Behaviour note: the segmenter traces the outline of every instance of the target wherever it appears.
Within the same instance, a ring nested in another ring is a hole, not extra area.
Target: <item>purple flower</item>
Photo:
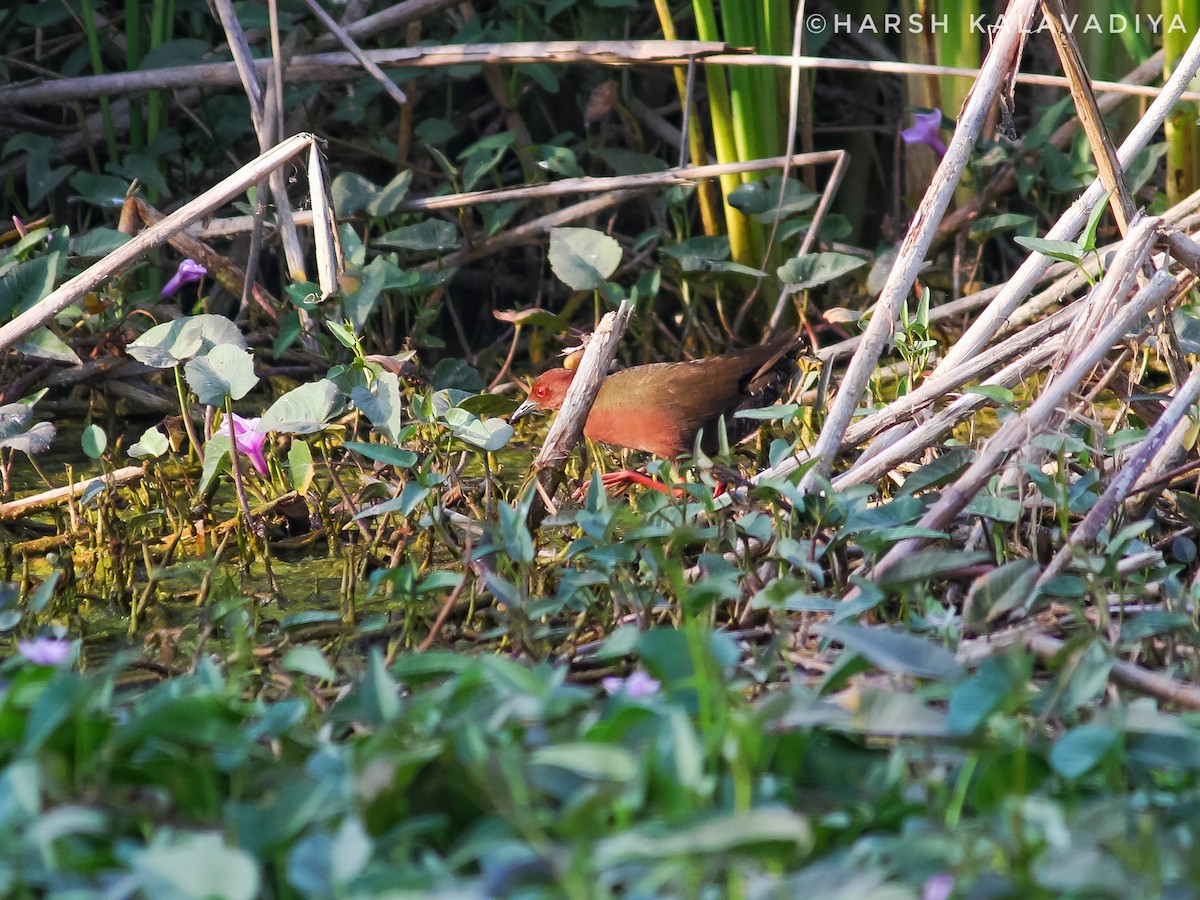
[[[923,885],[922,894],[922,900],[947,900],[950,896],[955,884],[955,879],[953,875],[945,873],[940,873],[929,877]]]
[[[39,637],[29,641],[17,640],[17,648],[20,655],[34,664],[44,666],[60,666],[68,659],[72,646],[72,641],[43,637]]]
[[[628,678],[608,677],[602,679],[601,684],[606,693],[611,695],[622,694],[631,699],[636,699],[657,694],[661,687],[660,683],[641,670],[636,670]]]
[[[899,135],[906,144],[924,144],[930,147],[937,155],[940,160],[948,150],[940,137],[939,132],[942,120],[942,113],[937,110],[922,113],[918,112],[913,113],[914,123],[910,128],[902,130]]]
[[[175,274],[162,289],[161,296],[168,297],[176,293],[183,285],[198,281],[207,274],[207,270],[204,266],[189,258],[181,261]]]
[[[245,418],[236,414],[232,414],[233,422],[234,440],[236,449],[246,455],[259,475],[267,475],[267,464],[263,448],[267,439],[267,434],[256,430],[261,417]]]

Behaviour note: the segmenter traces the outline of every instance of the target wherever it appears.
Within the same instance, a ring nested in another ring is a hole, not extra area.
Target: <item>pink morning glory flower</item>
[[[39,637],[31,640],[17,640],[17,648],[20,655],[34,664],[44,666],[61,666],[66,662],[70,654],[72,642],[68,640],[62,640],[45,637]]]
[[[171,296],[186,284],[198,281],[207,274],[207,270],[204,266],[189,258],[181,261],[175,274],[162,289],[161,296],[166,297]]]
[[[614,677],[607,677],[602,679],[601,684],[606,693],[611,695],[622,694],[631,699],[636,699],[657,694],[661,686],[659,682],[651,677],[644,671],[638,670],[626,678]]]
[[[246,418],[236,414],[232,415],[235,446],[237,450],[246,455],[259,475],[267,475],[267,464],[263,448],[267,439],[267,434],[256,430],[261,417]]]
[[[943,157],[947,151],[947,147],[940,138],[939,132],[942,120],[942,113],[937,110],[926,112],[917,112],[913,113],[914,123],[910,128],[902,130],[899,135],[906,144],[924,144],[932,148],[939,158]]]

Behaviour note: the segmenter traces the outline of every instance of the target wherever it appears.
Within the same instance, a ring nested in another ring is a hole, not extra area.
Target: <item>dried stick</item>
[[[1129,494],[1167,439],[1200,398],[1200,366],[1192,369],[1190,375],[1118,474],[1113,478],[1097,502],[1073,531],[1067,543],[1062,547],[1043,571],[1036,582],[1035,591],[1039,590],[1062,570],[1077,549],[1091,542]]]
[[[52,489],[27,497],[14,500],[0,504],[0,520],[9,521],[46,509],[58,506],[80,496],[100,484],[108,488],[134,483],[144,477],[145,471],[141,465],[124,467],[68,486]]]
[[[368,57],[347,30],[342,28],[315,0],[305,0],[306,4],[315,17],[362,66],[365,71],[382,86],[385,92],[400,106],[407,104],[407,98],[403,91],[391,80],[375,62]]]
[[[1110,136],[1099,109],[1096,96],[1091,87],[1090,79],[1073,35],[1063,22],[1067,14],[1063,0],[1042,0],[1044,15],[1065,75],[1069,78],[1071,95],[1080,121],[1089,142],[1101,182],[1111,195],[1110,204],[1119,231],[1124,235],[1136,213],[1136,208]]]
[[[947,488],[919,522],[919,527],[941,530],[964,508],[1010,454],[1044,429],[1054,418],[1068,394],[1078,386],[1135,322],[1163,304],[1182,287],[1191,282],[1191,276],[1176,278],[1160,270],[1142,290],[1100,331],[1089,339],[1057,377],[1053,378],[1036,401],[1024,413],[1007,419],[982,448],[977,459],[953,485]],[[874,574],[876,578],[901,559],[919,549],[926,542],[914,539],[897,542],[876,566]],[[1131,242],[1147,221],[1143,220],[1131,233]]]
[[[561,468],[583,436],[584,425],[601,384],[607,375],[618,345],[632,313],[632,306],[623,299],[617,310],[609,312],[604,316],[590,339],[564,399],[563,404],[534,463],[533,470],[535,477],[547,496],[553,497],[561,475]]]
[[[830,471],[846,430],[870,381],[871,374],[892,334],[900,306],[910,290],[936,232],[936,225],[945,211],[959,182],[984,121],[1005,78],[1020,63],[1016,58],[1023,29],[1027,27],[1036,9],[1036,0],[1010,0],[1001,28],[968,97],[956,131],[928,190],[924,195],[898,251],[897,257],[875,307],[862,343],[852,359],[813,450],[817,462],[801,482],[801,490],[812,490]]]
[[[1003,287],[980,316],[955,343],[936,366],[933,377],[977,353],[1010,320],[1017,306],[1044,276],[1051,266],[1050,259],[1035,252],[1030,255],[1014,275]],[[1187,79],[1175,80],[1174,75],[1142,119],[1127,138],[1108,177],[1110,181],[1107,188],[1104,181],[1097,179],[1047,233],[1047,239],[1070,240],[1078,235],[1093,207],[1106,189],[1117,188],[1121,181],[1119,174],[1146,145],[1173,105],[1187,83]],[[1179,66],[1189,65],[1193,75],[1200,64],[1200,37],[1191,44]],[[878,443],[882,447],[898,439],[905,429],[900,425],[895,433],[882,436]],[[1108,158],[1108,154],[1103,148],[1104,138],[1101,134],[1096,152],[1098,158]],[[1121,210],[1132,209],[1132,201],[1126,196]],[[1037,304],[1025,303],[1025,309],[1035,309]],[[872,448],[868,453],[880,452]]]
[[[164,243],[173,235],[191,223],[203,218],[246,190],[268,173],[306,149],[316,138],[310,134],[299,134],[283,141],[236,171],[153,226],[142,232],[52,292],[32,307],[0,327],[0,353],[5,352],[28,334],[80,299],[85,294],[116,275],[121,269],[150,250]]]
[[[976,353],[986,344],[1050,266],[1051,259],[1034,252],[1026,260],[988,307],[948,351],[938,368],[951,367]],[[1124,141],[1118,154],[1120,166],[1126,169],[1153,137],[1177,102],[1184,89],[1200,68],[1200,34],[1192,42],[1170,78],[1142,118]],[[1048,240],[1073,240],[1085,224],[1090,211],[1106,191],[1098,178],[1045,235]]]
[[[939,225],[939,233],[943,236],[955,232],[966,222],[975,218],[983,207],[994,197],[1005,194],[1016,186],[1019,165],[1027,151],[1023,146],[1021,152],[1017,153],[994,174],[983,189],[967,203],[948,214]],[[1122,84],[1143,85],[1160,77],[1163,69],[1161,49],[1122,78]],[[1073,118],[1057,128],[1050,137],[1047,143],[1060,149],[1064,148],[1073,138],[1080,124],[1079,118]],[[1106,93],[1098,102],[1100,113],[1106,115],[1114,110],[1131,95],[1121,93]],[[1158,88],[1151,88],[1156,95]]]
[[[1200,709],[1200,686],[1182,682],[1121,659],[1114,659],[1109,675],[1109,681],[1186,709]],[[1043,661],[1057,658],[1067,647],[1062,640],[1019,626],[1003,633],[962,643],[957,654],[959,661],[969,665],[974,665],[995,654],[1018,643],[1024,643],[1036,657]]]
[[[732,163],[689,166],[648,173],[620,176],[589,176],[561,179],[551,183],[474,191],[438,196],[406,199],[395,206],[395,212],[446,210],[491,203],[539,199],[578,193],[606,193],[612,191],[683,185],[724,175],[784,168],[785,163],[794,167],[836,163],[844,154],[843,150],[796,154],[790,158],[782,156]],[[248,231],[253,217],[239,216],[215,221],[204,227],[198,234],[207,238]],[[296,211],[295,218],[296,224],[312,226],[312,211]]]
[[[366,57],[383,68],[434,68],[459,65],[537,63],[589,63],[607,65],[653,64],[684,65],[691,58],[730,53],[734,50],[722,42],[678,41],[564,41],[454,45],[366,51]],[[196,65],[161,68],[149,71],[77,77],[60,81],[27,83],[0,88],[0,106],[53,104],[93,96],[137,93],[158,89],[188,88],[202,83],[206,89],[237,86],[243,82],[236,63],[208,63]],[[337,52],[293,57],[288,64],[287,78],[290,83],[349,80],[361,77],[361,64],[351,53]],[[253,65],[265,76],[272,64],[270,59],[253,60]]]
[[[871,483],[882,477],[898,464],[924,451],[975,411],[991,402],[982,394],[969,393],[961,396],[935,416],[888,445],[884,450],[860,462],[831,481],[838,490],[857,484]],[[1062,347],[1064,339],[1059,335],[1015,360],[984,381],[984,385],[1001,387],[1010,389],[1049,364]]]
[[[404,48],[365,51],[365,56],[382,68],[431,68],[466,65],[538,63],[561,64],[586,63],[615,66],[638,65],[680,66],[692,60],[705,65],[769,67],[873,72],[883,74],[922,74],[978,79],[980,70],[898,62],[854,60],[804,56],[799,57],[752,54],[715,41],[641,41],[573,41],[497,43]],[[0,107],[59,103],[107,94],[112,96],[162,89],[184,89],[203,83],[206,88],[238,86],[240,80],[235,63],[206,63],[145,71],[86,76],[49,82],[27,82],[0,88]],[[293,57],[288,66],[289,83],[350,81],[361,76],[360,62],[348,52],[334,52]],[[1122,82],[1096,81],[1091,84],[1096,92],[1151,97],[1158,96],[1158,87]],[[1062,76],[1017,73],[1017,83],[1068,88],[1071,82]],[[1200,100],[1200,93],[1188,91],[1175,99]],[[254,61],[265,71],[273,64],[267,59]]]

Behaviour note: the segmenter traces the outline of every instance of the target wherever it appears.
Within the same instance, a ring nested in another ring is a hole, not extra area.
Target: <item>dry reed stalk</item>
[[[32,307],[0,327],[0,353],[6,352],[25,336],[83,297],[87,293],[115,276],[120,270],[192,223],[198,221],[239,195],[270,172],[304,151],[317,139],[312,134],[299,134],[285,140],[240,168],[194,199],[185,204],[57,288]]]
[[[1036,625],[1021,625],[995,635],[962,642],[956,656],[965,665],[974,665],[1014,645],[1023,644],[1039,659],[1045,661],[1059,657],[1068,647],[1063,641],[1038,631]],[[1115,659],[1108,676],[1109,681],[1186,709],[1200,710],[1200,686],[1179,681],[1124,660]]]
[[[1051,259],[1034,252],[995,296],[984,311],[948,351],[935,368],[932,379],[975,354],[1016,318],[1041,313],[1042,303],[1031,301],[1018,305],[1051,268]],[[1171,110],[1187,83],[1187,79],[1172,77],[1146,114],[1126,139],[1108,176],[1113,187],[1123,182],[1119,174],[1145,146]],[[1101,180],[1096,180],[1046,234],[1047,239],[1070,240],[1077,236],[1096,202],[1100,200],[1105,188]],[[1190,46],[1175,75],[1186,65],[1193,74],[1200,66],[1200,36]],[[902,437],[908,426],[898,425],[893,433],[883,435],[866,453],[869,457]],[[1103,149],[1104,137],[1100,136],[1097,154],[1107,160],[1109,153]],[[1086,118],[1097,113],[1093,97],[1092,108],[1080,113]],[[1123,214],[1133,201],[1126,196],[1122,204]],[[1082,95],[1088,92],[1082,84],[1077,89]],[[1093,121],[1091,130],[1098,128]]]
[[[1176,277],[1161,269],[1100,331],[1090,336],[1086,344],[1077,350],[1058,375],[1050,380],[1034,403],[1021,414],[1008,418],[983,446],[976,460],[954,484],[946,488],[918,523],[920,527],[941,531],[963,509],[1010,455],[1057,420],[1061,407],[1068,395],[1080,385],[1109,351],[1139,319],[1164,306],[1170,298],[1192,283],[1192,275]],[[1160,219],[1142,219],[1132,230],[1123,252],[1144,262],[1146,250]],[[901,559],[919,549],[924,541],[906,540],[895,544],[874,568],[876,578]],[[1121,281],[1120,277],[1106,280],[1098,286],[1096,303],[1107,304],[1110,288],[1104,291],[1105,285]]]
[[[982,190],[966,204],[951,212],[939,226],[939,231],[943,236],[955,232],[969,221],[973,220],[992,199],[1009,191],[1016,187],[1019,166],[1027,151],[1023,145],[1013,155],[989,180]],[[1160,50],[1127,74],[1120,83],[1134,85],[1145,85],[1157,79],[1162,73],[1162,54]],[[1080,124],[1079,118],[1072,118],[1057,128],[1047,141],[1049,145],[1063,149],[1071,142]],[[1107,93],[1098,100],[1100,113],[1107,116],[1131,95],[1120,93]],[[1156,95],[1159,88],[1152,88]]]
[[[566,394],[562,407],[551,426],[532,468],[537,487],[535,503],[539,500],[548,508],[547,498],[553,498],[562,474],[562,466],[582,439],[585,424],[592,405],[608,372],[633,310],[632,304],[623,299],[618,308],[605,314],[590,338]],[[531,517],[535,522],[540,520],[542,510],[535,507],[531,509]]]
[[[396,85],[376,63],[367,56],[348,31],[344,29],[314,0],[305,0],[308,9],[337,40],[359,63],[366,72],[376,81],[398,106],[404,106],[407,102],[407,98],[403,91]]]
[[[783,156],[733,163],[681,167],[655,172],[621,176],[588,176],[560,179],[551,183],[474,191],[420,198],[407,198],[395,206],[395,212],[431,211],[460,208],[488,203],[533,200],[578,193],[596,193],[684,185],[726,174],[781,169],[787,164],[794,167],[835,164],[845,156],[844,151],[837,150],[794,155],[790,158]],[[249,216],[239,216],[213,221],[198,232],[198,236],[208,238],[231,235],[249,230],[253,218]],[[300,225],[312,225],[312,212],[296,211],[294,220]]]
[[[36,512],[60,506],[80,496],[98,486],[103,485],[106,489],[134,483],[144,477],[145,471],[142,465],[124,467],[102,475],[87,479],[65,487],[49,489],[40,493],[0,504],[0,521],[11,521]]]
[[[987,308],[949,350],[939,367],[950,367],[979,351],[992,337],[1051,265],[1051,259],[1034,252],[1017,271]],[[1200,36],[1196,37],[1163,89],[1123,143],[1118,154],[1121,167],[1126,169],[1151,140],[1179,99],[1184,89],[1200,68]],[[1049,240],[1073,240],[1084,226],[1092,209],[1106,191],[1097,179],[1044,236]]]
[[[994,101],[1008,75],[1020,65],[1017,56],[1022,40],[1022,30],[1027,27],[1037,8],[1037,0],[1011,0],[1004,14],[1004,25],[996,36],[976,82],[969,94],[951,142],[899,248],[896,259],[885,283],[860,346],[853,356],[813,449],[816,464],[801,481],[801,490],[811,490],[829,474],[847,428],[869,384],[871,374],[893,333],[900,307],[910,290],[936,233],[937,223],[945,213]]]
[[[1042,588],[1063,569],[1075,552],[1092,542],[1148,469],[1152,461],[1167,443],[1168,439],[1190,412],[1200,396],[1200,365],[1192,372],[1129,459],[1124,464],[1092,508],[1072,532],[1068,540],[1042,572],[1035,585],[1035,591]]]
[[[1110,205],[1119,231],[1124,235],[1136,213],[1136,207],[1124,177],[1124,173],[1101,113],[1090,79],[1073,35],[1064,23],[1067,13],[1062,0],[1043,0],[1044,14],[1064,72],[1068,78],[1076,112],[1089,142],[1101,182],[1110,194]]]
[[[586,63],[613,66],[651,65],[664,66],[687,65],[690,59],[705,65],[742,66],[873,72],[879,74],[923,74],[979,79],[983,70],[898,62],[764,55],[740,51],[720,42],[636,40],[627,41],[573,41],[497,43],[401,48],[363,52],[365,57],[381,68],[433,68],[468,65],[549,63],[560,64]],[[45,105],[105,95],[114,96],[164,89],[185,89],[201,83],[208,88],[238,86],[241,82],[236,63],[208,63],[135,72],[115,73],[49,81],[24,82],[0,88],[0,107]],[[362,76],[361,62],[348,51],[295,56],[288,64],[288,83],[349,81]],[[1097,93],[1157,97],[1160,88],[1128,82],[1094,81],[1091,86]],[[1070,79],[1060,76],[1017,73],[1017,83],[1070,89]],[[273,64],[268,58],[253,63],[266,73]],[[1180,99],[1200,101],[1200,92],[1181,93]]]

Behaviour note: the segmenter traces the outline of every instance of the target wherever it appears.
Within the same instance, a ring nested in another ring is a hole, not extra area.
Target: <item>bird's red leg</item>
[[[684,492],[682,488],[671,489],[661,482],[640,471],[626,469],[614,472],[602,474],[602,482],[606,489],[633,483],[665,493],[672,493],[677,497],[683,496]]]

